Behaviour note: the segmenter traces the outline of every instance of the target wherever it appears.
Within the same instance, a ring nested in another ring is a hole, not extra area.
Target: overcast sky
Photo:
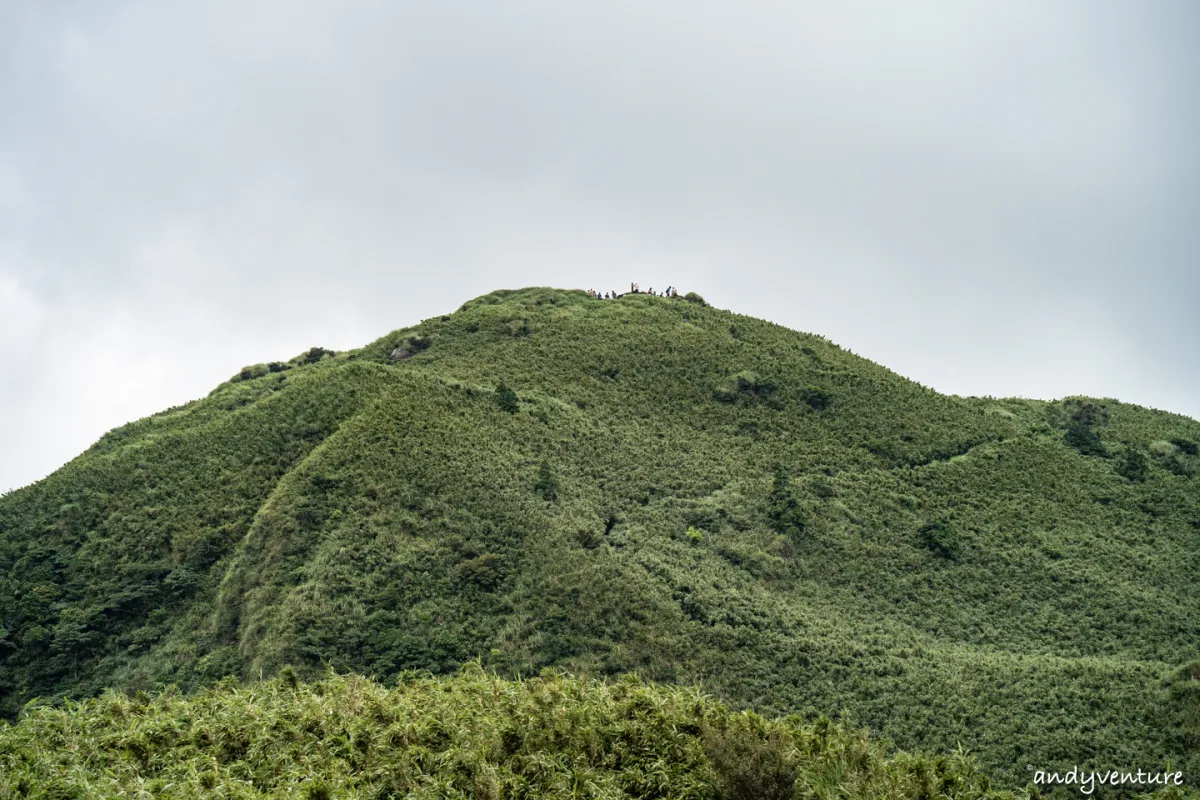
[[[309,347],[351,348],[497,288],[679,286],[726,308],[823,336],[945,393],[1053,398],[1076,394],[1114,398],[1200,417],[1200,240],[1200,5],[1193,0],[930,2],[488,1],[278,2],[25,2],[0,0],[0,491],[41,479],[118,425],[204,395],[246,364],[291,357]]]

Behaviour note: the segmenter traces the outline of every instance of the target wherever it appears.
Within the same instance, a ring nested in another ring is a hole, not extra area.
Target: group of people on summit
[[[616,299],[625,295],[619,294],[615,291],[600,293],[602,292],[590,289],[586,291],[593,299]],[[652,296],[671,297],[678,297],[676,287],[670,286],[657,294],[651,286],[646,293]],[[629,294],[635,294],[642,293],[638,283],[632,282]]]

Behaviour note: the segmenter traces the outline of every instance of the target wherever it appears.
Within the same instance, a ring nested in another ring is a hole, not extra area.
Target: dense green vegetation
[[[686,300],[635,295],[603,302],[580,292],[530,289],[492,294],[351,352],[314,349],[290,361],[245,368],[206,398],[117,429],[49,478],[0,498],[0,710],[11,718],[32,697],[93,696],[107,687],[148,690],[169,682],[189,690],[224,678],[271,676],[288,664],[307,679],[331,667],[387,679],[411,668],[448,673],[474,659],[508,676],[552,666],[601,677],[635,670],[650,679],[694,685],[730,704],[769,715],[841,713],[907,749],[951,753],[961,744],[1004,786],[1026,781],[1026,767],[1159,768],[1169,761],[1200,777],[1196,720],[1200,563],[1200,423],[1106,399],[1070,398],[1061,402],[945,397],[816,337]]]
[[[631,676],[614,683],[552,675],[512,683],[475,670],[450,678],[404,676],[393,690],[361,678],[334,677],[302,685],[290,674],[243,689],[226,684],[188,697],[171,692],[131,697],[115,692],[61,709],[33,708],[16,727],[0,728],[0,798],[129,797],[140,792],[152,797],[463,798],[626,798],[769,800],[800,797],[892,798],[1001,797],[963,754],[934,759],[898,754],[889,757],[862,733],[822,718],[807,723],[797,718],[770,721],[750,712],[737,714],[693,691],[648,685]]]

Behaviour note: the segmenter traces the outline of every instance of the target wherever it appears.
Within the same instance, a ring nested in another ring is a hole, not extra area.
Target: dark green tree
[[[961,555],[962,549],[961,539],[955,527],[948,522],[928,522],[920,528],[918,532],[923,544],[936,553],[952,560],[956,560]]]
[[[543,460],[539,468],[538,478],[534,488],[534,493],[546,500],[551,502],[556,501],[559,487],[559,482],[548,461]]]
[[[1193,456],[1200,455],[1200,447],[1195,442],[1185,439],[1175,438],[1170,440],[1180,451]]]
[[[788,470],[781,465],[776,467],[773,479],[772,488],[768,497],[767,513],[773,530],[782,535],[792,538],[799,538],[803,533],[806,526],[803,513],[792,490]]]
[[[301,362],[305,364],[310,364],[315,363],[323,359],[327,356],[334,356],[334,351],[327,350],[321,347],[313,347],[301,357]]]
[[[514,390],[501,383],[496,389],[496,395],[497,401],[501,409],[509,413],[516,413],[519,408],[519,402],[518,397]]]
[[[823,410],[829,407],[833,399],[833,395],[829,392],[819,387],[812,384],[808,384],[805,389],[801,391],[801,399],[814,410]]]
[[[1132,482],[1144,482],[1148,475],[1149,467],[1147,459],[1140,451],[1130,449],[1125,451],[1116,468],[1117,472]]]
[[[1092,455],[1102,457],[1108,457],[1108,453],[1099,436],[1088,424],[1082,421],[1076,420],[1071,423],[1065,436],[1064,441],[1083,455]]]

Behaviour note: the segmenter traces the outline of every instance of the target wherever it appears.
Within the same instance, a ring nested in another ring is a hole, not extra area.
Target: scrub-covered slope
[[[841,713],[908,748],[951,752],[960,742],[1005,780],[1025,781],[1025,766],[1152,767],[1194,759],[1199,612],[1193,591],[1200,577],[1200,423],[1180,416],[1085,397],[1056,402],[945,397],[815,337],[685,300],[633,295],[605,302],[578,292],[530,289],[496,293],[346,354],[313,350],[291,362],[248,367],[205,399],[118,429],[48,479],[0,498],[0,694],[10,715],[33,695],[91,694],[105,687],[193,686],[228,675],[257,678],[290,664],[302,674],[330,666],[385,677],[410,668],[447,672],[474,658],[507,674],[554,666],[605,675],[634,670],[649,678],[683,682],[764,713]]]

